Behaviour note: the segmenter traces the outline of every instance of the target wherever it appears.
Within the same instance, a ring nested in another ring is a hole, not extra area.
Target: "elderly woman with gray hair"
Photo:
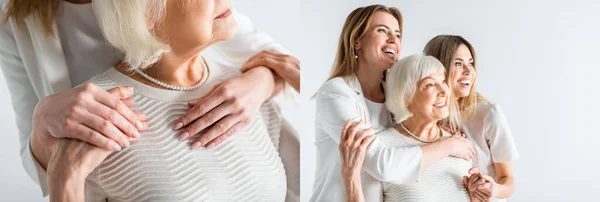
[[[450,132],[438,126],[438,122],[456,129],[460,122],[460,115],[454,98],[446,83],[444,66],[433,56],[412,55],[402,59],[393,66],[388,73],[385,87],[386,105],[394,117],[395,126],[377,134],[378,139],[389,147],[402,147],[421,146],[436,142],[451,136]],[[467,176],[472,164],[471,162],[460,158],[447,157],[421,170],[418,182],[409,184],[396,184],[388,182],[382,182],[384,201],[469,201],[470,198],[462,182],[463,176]],[[360,172],[355,171],[361,169],[365,149],[373,139],[369,133],[361,133],[357,134],[360,124],[346,124],[340,143],[340,151],[344,165],[341,173],[345,178],[360,179]],[[353,183],[346,186],[346,192],[355,192],[347,196],[357,196],[347,201],[363,201],[359,180],[346,180]],[[358,189],[351,189],[351,187],[358,187]]]
[[[191,101],[212,93],[211,88],[226,79],[236,76],[239,72],[224,62],[214,60],[201,54],[205,49],[217,42],[230,39],[235,32],[236,22],[230,18],[229,1],[130,1],[108,0],[92,2],[106,40],[125,54],[125,61],[91,79],[90,82],[104,89],[109,89],[120,86],[130,86],[135,88],[132,98],[136,103],[132,108],[148,116],[144,118],[149,126],[129,147],[117,152],[106,150],[75,139],[59,139],[48,165],[50,201],[134,201],[286,201],[286,171],[279,154],[279,136],[281,128],[281,118],[276,105],[269,100],[262,105],[258,114],[251,115],[246,129],[235,125],[230,129],[222,128],[229,138],[219,146],[199,147],[207,143],[194,134],[180,133],[172,130],[172,124],[195,103]],[[247,70],[246,74],[270,72],[265,66]],[[178,142],[186,139],[195,140],[190,146]],[[224,104],[240,107],[243,103],[229,102]],[[235,119],[227,115],[222,121],[228,123]],[[168,80],[181,86],[165,84]],[[271,82],[283,84],[275,81],[276,77],[270,77]],[[216,112],[215,116],[223,116]]]

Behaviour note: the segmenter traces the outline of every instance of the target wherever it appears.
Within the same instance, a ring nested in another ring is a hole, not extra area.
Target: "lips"
[[[381,49],[384,53],[392,58],[395,58],[396,52],[396,47],[390,45],[386,45],[388,46],[385,46]]]
[[[471,83],[471,79],[460,79],[456,82],[462,87],[470,87]]]
[[[444,100],[445,101],[438,102],[433,105],[433,106],[438,108],[442,108],[446,106],[446,101]]]
[[[225,11],[215,18],[216,19],[221,19],[226,18],[232,14],[230,13],[232,13],[230,9],[229,8],[225,10]]]

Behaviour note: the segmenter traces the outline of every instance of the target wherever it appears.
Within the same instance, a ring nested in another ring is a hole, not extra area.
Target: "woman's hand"
[[[46,169],[54,144],[58,138],[69,138],[78,139],[108,150],[117,151],[129,145],[129,139],[139,137],[139,131],[147,129],[146,116],[130,109],[134,102],[130,97],[133,92],[133,87],[117,87],[106,91],[90,83],[86,83],[71,90],[55,94],[44,98],[39,102],[34,110],[33,121],[33,135],[31,139],[31,149],[37,161]]]
[[[262,66],[267,67],[273,70],[280,76],[298,92],[300,92],[300,63],[298,59],[292,56],[283,54],[271,50],[267,50],[255,55],[251,58],[241,67],[241,71],[245,72],[256,67],[260,67]]]
[[[57,138],[69,138],[78,139],[108,150],[118,151],[125,147],[129,146],[129,142],[128,138],[139,138],[139,131],[145,129],[144,121],[145,116],[130,109],[134,102],[130,97],[133,92],[133,87],[118,87],[105,91],[90,82],[68,91],[59,93],[47,97],[41,100],[34,110],[34,127],[40,127],[44,131]]]
[[[475,156],[475,152],[474,145],[467,139],[466,135],[459,133],[458,133],[451,136],[440,141],[442,145],[445,145],[451,153],[450,156],[456,157],[458,158],[462,158],[466,160],[470,160],[474,158]]]
[[[192,149],[196,149],[202,146],[206,146],[210,149],[220,144],[228,138],[249,124],[263,103],[270,98],[275,90],[276,79],[272,71],[265,67],[260,68],[255,68],[241,75],[228,79],[217,85],[213,89],[197,102],[189,104],[191,109],[176,121],[173,129],[178,130],[185,127],[183,131],[179,136],[180,141],[186,140],[198,133],[210,127],[210,129],[192,142]]]
[[[375,138],[371,128],[364,130],[358,134],[357,134],[364,124],[362,120],[352,126],[352,120],[348,120],[343,128],[338,148],[340,153],[341,159],[342,177],[345,188],[347,201],[364,201],[360,177],[360,172],[363,166],[365,154],[368,147]]]
[[[474,167],[469,170],[470,177],[464,176],[463,179],[463,184],[467,190],[467,192],[472,201],[491,201],[496,195],[498,185],[492,177],[479,173],[477,168]]]
[[[84,186],[86,177],[113,151],[100,148],[79,140],[66,138],[60,138],[55,146],[55,150],[52,154],[47,168],[50,197],[50,201],[84,201]]]

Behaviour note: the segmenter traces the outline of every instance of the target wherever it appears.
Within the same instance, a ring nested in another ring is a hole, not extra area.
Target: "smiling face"
[[[444,72],[440,71],[429,75],[417,83],[416,88],[411,100],[407,106],[409,111],[416,117],[418,117],[432,121],[438,121],[448,117],[449,113],[448,103],[449,103],[450,92],[445,80]]]
[[[158,38],[170,45],[173,51],[194,51],[201,48],[204,48],[216,42],[232,38],[235,33],[236,27],[236,22],[231,13],[229,0],[186,0],[182,1],[179,0],[175,1],[167,1],[166,9],[164,17],[158,25],[160,27],[156,32]]]
[[[358,60],[362,60],[366,63],[368,67],[378,67],[384,70],[392,66],[397,60],[401,47],[401,34],[398,20],[394,16],[387,12],[381,11],[377,11],[373,16],[371,23],[366,29],[364,36],[355,42],[355,48],[358,52]]]
[[[476,77],[476,72],[474,66],[474,60],[469,49],[466,45],[462,44],[456,50],[453,58],[453,62],[449,69],[449,74],[450,82],[452,82],[453,93],[459,98],[462,97],[467,97],[470,93]]]

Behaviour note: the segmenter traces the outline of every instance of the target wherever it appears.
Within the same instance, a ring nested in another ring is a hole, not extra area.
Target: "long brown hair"
[[[474,69],[477,70],[476,66],[477,62],[476,55],[474,48],[467,40],[460,36],[456,35],[438,35],[428,42],[423,50],[424,54],[432,56],[438,59],[444,66],[446,70],[446,76],[448,85],[451,90],[454,84],[451,82],[455,78],[449,78],[450,69],[454,62],[454,56],[459,46],[464,45],[468,48],[472,56]],[[458,101],[459,108],[463,122],[465,122],[471,119],[476,111],[476,103],[482,100],[486,100],[486,98],[476,91],[475,78],[471,86],[470,93],[467,97],[459,98]]]
[[[345,78],[355,73],[358,68],[358,61],[355,59],[356,55],[354,47],[355,43],[365,35],[366,31],[370,25],[376,12],[381,11],[388,13],[395,17],[399,24],[400,33],[402,33],[403,22],[401,13],[396,7],[388,7],[381,5],[371,5],[364,7],[360,7],[351,12],[344,23],[337,48],[337,51],[332,70],[328,80],[337,77],[341,77]]]
[[[36,20],[40,20],[44,28],[44,32],[49,36],[54,36],[53,24],[56,13],[57,8],[60,0],[9,0],[8,3],[6,13],[4,13],[3,20],[4,23],[8,22],[11,19],[15,20],[20,29],[23,25],[24,19],[30,15],[35,15]]]

